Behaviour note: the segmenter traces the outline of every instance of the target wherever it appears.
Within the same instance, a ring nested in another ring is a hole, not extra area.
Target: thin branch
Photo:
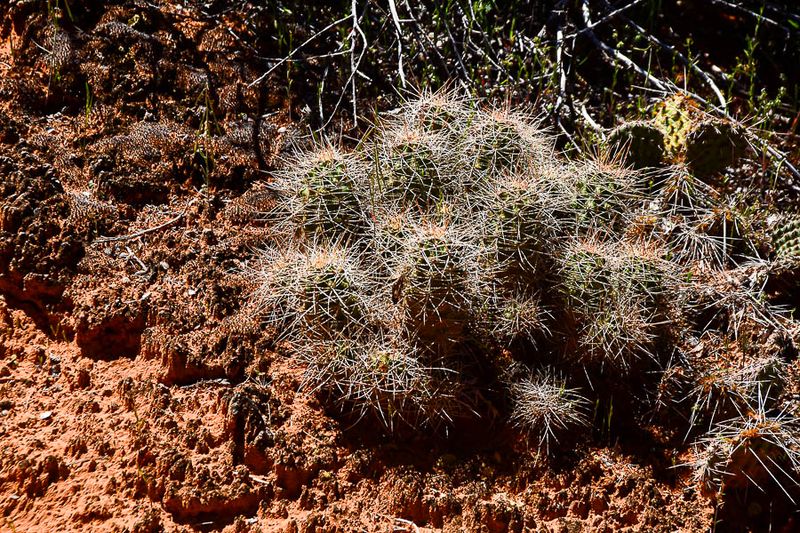
[[[764,22],[783,31],[788,39],[791,37],[791,30],[785,26],[774,20],[767,17],[762,14],[749,9],[742,5],[733,3],[725,0],[711,0],[712,3],[724,6],[744,13],[754,18],[759,22]]]
[[[592,32],[594,28],[611,20],[631,8],[643,2],[645,0],[633,0],[633,1],[623,6],[604,15],[596,21],[588,24],[582,29],[574,33],[567,36],[567,38],[573,38],[584,34]]]
[[[159,225],[142,230],[131,234],[114,237],[99,237],[93,242],[97,243],[120,242],[135,239],[143,236],[166,228],[180,221],[186,214],[189,208],[195,203],[196,199],[192,199],[184,208],[183,211],[176,216]]]
[[[403,65],[403,59],[402,30],[399,17],[396,6],[395,0],[388,0],[391,14],[395,25],[397,36],[398,66],[398,72],[403,89],[406,87],[406,80]]]
[[[310,37],[293,50],[286,56],[262,75],[248,85],[248,88],[252,87],[265,79],[276,69],[284,63],[289,60],[299,51],[318,37],[332,28],[354,16],[352,15],[348,15],[333,22],[321,30]]]
[[[624,54],[618,50],[608,45],[598,38],[592,29],[588,0],[583,0],[581,9],[588,36],[602,52],[614,62],[620,63],[634,71],[645,79],[645,81],[660,90],[666,93],[670,92],[666,84],[643,69]]]
[[[353,120],[354,126],[357,125],[358,118],[357,111],[357,93],[355,80],[354,78],[359,68],[364,55],[366,52],[368,45],[367,39],[359,24],[359,18],[357,12],[357,0],[352,0],[351,6],[353,22],[353,31],[360,35],[362,42],[362,49],[356,61],[355,55],[351,53],[351,75],[348,81],[351,85],[353,112]],[[355,49],[354,36],[351,50]]]
[[[695,63],[691,62],[674,46],[664,42],[647,31],[627,16],[622,16],[623,20],[633,27],[638,33],[668,52],[675,55],[681,62],[702,78],[704,82],[708,85],[715,94],[720,103],[721,108],[723,111],[727,110],[727,101],[719,88],[709,74],[698,67]]]

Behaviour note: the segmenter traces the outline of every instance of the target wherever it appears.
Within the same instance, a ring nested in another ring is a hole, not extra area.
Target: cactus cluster
[[[668,406],[687,425],[682,434],[694,436],[709,466],[697,464],[703,483],[724,484],[729,466],[738,460],[738,448],[716,450],[716,433],[750,432],[751,405],[761,405],[764,420],[791,416],[778,393],[788,362],[774,354],[759,353],[753,331],[786,333],[789,321],[764,303],[758,288],[745,286],[753,276],[736,265],[751,257],[750,226],[736,203],[683,167],[645,173],[617,164],[613,153],[571,162],[558,155],[553,142],[530,115],[503,109],[484,109],[468,99],[429,93],[380,119],[373,133],[349,153],[326,146],[297,153],[273,180],[274,207],[262,214],[272,230],[272,244],[248,270],[256,283],[254,306],[290,352],[306,364],[305,388],[321,392],[358,417],[374,414],[389,427],[458,424],[461,417],[501,415],[538,446],[554,451],[553,444],[587,426],[605,424],[586,407],[628,402],[630,421]],[[630,149],[660,138],[642,123],[617,132],[616,138]],[[676,122],[661,137],[691,130],[668,104],[663,114]],[[770,462],[794,475],[795,455],[769,455]],[[726,367],[732,349],[749,363]],[[764,428],[766,439],[780,438],[783,432]]]
[[[652,124],[664,134],[664,144],[668,162],[684,162],[693,174],[704,179],[709,179],[736,163],[744,154],[748,146],[745,128],[732,120],[714,117],[702,111],[698,104],[686,95],[675,95],[655,106]]]
[[[748,146],[745,128],[731,120],[713,117],[704,112],[695,101],[684,95],[675,95],[654,106],[652,119],[626,122],[608,132],[607,145],[612,152],[620,157],[625,165],[638,169],[658,167],[668,164],[683,163],[690,173],[702,179],[710,179],[736,163],[745,153]]]

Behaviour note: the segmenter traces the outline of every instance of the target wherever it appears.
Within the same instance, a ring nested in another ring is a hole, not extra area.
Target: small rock
[[[40,412],[39,419],[42,420],[46,420],[51,418],[53,414],[53,412],[51,411],[45,411],[41,413]]]

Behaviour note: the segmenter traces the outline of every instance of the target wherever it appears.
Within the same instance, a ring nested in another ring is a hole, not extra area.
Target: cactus
[[[477,312],[476,322],[478,331],[486,341],[498,344],[505,347],[510,347],[515,343],[521,341],[535,342],[536,338],[550,334],[547,322],[550,316],[548,312],[544,310],[538,295],[523,287],[515,287],[511,289],[499,287],[491,287],[481,292],[486,295],[486,300],[481,308]]]
[[[527,278],[532,279],[539,275],[547,256],[545,249],[562,232],[563,221],[558,220],[555,215],[560,210],[565,209],[569,199],[540,176],[524,174],[520,176],[504,175],[487,186],[479,196],[486,214],[481,221],[487,251],[491,254],[491,261],[498,272],[511,279]]]
[[[548,451],[551,439],[558,442],[558,435],[575,428],[588,425],[587,413],[589,402],[575,389],[567,388],[565,380],[551,372],[541,371],[537,374],[520,380],[511,384],[509,393],[512,401],[512,409],[511,420]]]
[[[357,238],[362,234],[366,226],[363,195],[364,169],[358,158],[350,154],[345,155],[330,147],[325,147],[309,154],[300,156],[289,162],[289,169],[277,176],[276,182],[272,184],[273,190],[277,192],[279,199],[274,209],[267,213],[267,219],[273,221],[278,232],[291,236],[300,236],[312,240],[336,240]]]
[[[470,315],[469,276],[473,252],[470,244],[458,228],[430,222],[423,222],[413,228],[405,237],[398,255],[390,266],[393,298],[400,308],[408,326],[419,337],[438,346],[445,346],[461,338]]]
[[[444,196],[452,196],[459,187],[458,172],[453,153],[447,150],[447,139],[437,134],[423,133],[403,128],[385,132],[375,150],[378,158],[374,180],[379,191],[388,202],[395,202],[402,206],[425,210],[434,207]]]
[[[453,92],[424,92],[420,97],[409,102],[401,109],[402,115],[402,121],[405,127],[421,132],[443,134],[450,138],[451,143],[458,144],[464,139],[472,123],[478,116],[472,102]]]
[[[643,246],[620,242],[602,242],[594,240],[577,241],[568,249],[562,260],[562,281],[568,305],[575,317],[580,350],[577,355],[584,361],[607,362],[620,369],[627,369],[640,354],[651,354],[651,344],[654,338],[657,315],[663,313],[661,297],[670,282],[669,268],[656,251]]]
[[[733,362],[723,358],[706,356],[696,361],[695,387],[689,392],[689,397],[694,399],[690,421],[690,426],[695,426],[699,420],[706,420],[710,427],[716,422],[734,417],[738,413],[745,412],[751,404],[760,399],[764,402],[771,398],[776,398],[782,387],[782,366],[779,359],[771,356],[749,357],[743,362]]]
[[[417,425],[447,418],[456,409],[452,404],[453,395],[446,390],[446,385],[452,381],[447,378],[448,371],[440,367],[433,368],[425,365],[415,347],[402,337],[368,336],[357,341],[346,339],[314,343],[301,348],[297,354],[307,365],[303,388],[328,390],[335,394],[339,401],[350,405],[362,416],[369,412],[374,412],[387,427],[392,428],[401,420]]]
[[[785,410],[775,414],[768,414],[762,405],[751,408],[748,412],[727,421],[719,423],[703,438],[696,445],[695,478],[704,493],[711,495],[717,494],[726,489],[744,488],[753,485],[763,492],[768,486],[775,486],[792,500],[789,490],[795,494],[798,483],[797,474],[800,469],[800,421]]]
[[[339,246],[314,246],[309,249],[290,248],[282,250],[268,249],[262,252],[260,266],[251,270],[251,274],[259,287],[254,297],[257,306],[262,309],[276,326],[282,329],[281,335],[291,340],[329,339],[341,336],[357,337],[361,330],[368,327],[372,310],[370,281],[367,273],[362,270],[350,251]]]
[[[689,97],[680,94],[676,94],[654,106],[654,125],[663,132],[666,157],[674,159],[686,149],[686,139],[692,126],[693,121],[699,111],[696,103]]]
[[[674,98],[661,105],[653,122],[623,125],[610,136],[611,147],[628,151],[630,167],[621,167],[613,156],[568,162],[555,154],[554,144],[528,115],[502,110],[487,111],[447,95],[425,95],[378,122],[373,136],[346,155],[328,147],[297,156],[272,184],[271,219],[277,242],[253,269],[255,307],[306,367],[305,387],[321,391],[360,418],[369,413],[391,429],[402,423],[414,426],[458,423],[458,417],[502,412],[502,404],[511,407],[507,420],[543,448],[587,424],[587,399],[543,363],[578,369],[569,378],[587,379],[598,397],[625,395],[667,403],[692,425],[706,424],[737,442],[751,443],[764,462],[774,460],[789,472],[799,466],[762,445],[785,434],[769,430],[784,402],[781,362],[772,354],[746,353],[744,338],[785,327],[783,322],[732,266],[731,259],[748,258],[756,249],[748,244],[756,226],[727,196],[699,178],[708,169],[688,144],[708,141],[702,114],[688,99]],[[701,478],[719,484],[729,468],[757,476],[733,443],[715,439],[702,442],[706,463]],[[736,346],[749,366],[739,372],[691,354],[694,334],[719,346]],[[773,245],[779,257],[796,252],[799,225],[788,221],[774,230]],[[641,173],[635,167],[678,162],[669,172]],[[667,365],[663,359],[676,353],[687,354],[679,367]],[[512,379],[504,371],[523,362],[529,367]],[[750,422],[753,401],[761,405],[760,421]],[[659,152],[659,135],[664,136],[663,161]],[[731,415],[746,422],[720,422]],[[737,276],[737,288],[723,280]],[[634,407],[631,420],[645,413]]]
[[[694,174],[700,177],[710,177],[736,163],[748,145],[742,128],[729,121],[707,119],[693,125],[686,138],[686,157],[687,165]]]
[[[584,231],[608,230],[613,233],[622,230],[628,222],[632,211],[630,207],[640,200],[640,193],[637,189],[638,174],[619,167],[601,158],[586,161],[574,166],[569,173],[574,181],[573,208],[570,212],[575,214],[575,224]]]
[[[537,164],[546,162],[553,152],[552,145],[534,124],[532,118],[526,115],[505,110],[497,110],[484,114],[475,121],[469,131],[464,150],[469,158],[467,162],[481,175],[499,173],[505,171],[521,171]]]
[[[781,217],[772,229],[772,247],[777,257],[789,259],[800,257],[800,215],[794,214]]]
[[[701,178],[709,178],[735,163],[740,158],[747,146],[744,128],[731,121],[712,118],[701,110],[696,102],[689,97],[681,95],[675,95],[658,104],[654,109],[653,123],[664,135],[665,156],[672,162],[685,162],[692,173]]]
[[[644,121],[635,121],[622,124],[610,132],[608,136],[608,144],[612,151],[621,155],[624,163],[638,169],[660,166],[664,158],[665,148],[664,134],[650,122]]]

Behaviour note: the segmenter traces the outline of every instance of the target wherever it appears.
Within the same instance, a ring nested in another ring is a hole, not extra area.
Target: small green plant
[[[214,135],[220,135],[220,129],[215,113],[213,101],[208,84],[206,84],[197,99],[196,104],[200,112],[200,119],[198,128],[196,132],[195,137],[192,156],[194,160],[198,162],[203,178],[203,185],[207,191],[210,187],[210,177],[215,165],[214,142]],[[87,91],[87,99],[91,96]]]
[[[84,126],[88,127],[91,115],[94,105],[94,97],[89,84],[88,80],[84,83],[85,92],[84,115]]]

